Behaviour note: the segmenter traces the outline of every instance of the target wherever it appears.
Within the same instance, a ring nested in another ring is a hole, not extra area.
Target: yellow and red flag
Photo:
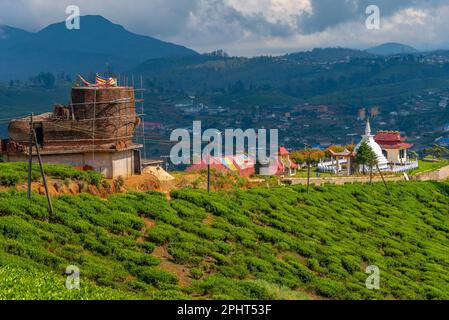
[[[114,78],[108,78],[102,77],[97,74],[96,75],[96,85],[101,86],[117,86],[117,80]]]

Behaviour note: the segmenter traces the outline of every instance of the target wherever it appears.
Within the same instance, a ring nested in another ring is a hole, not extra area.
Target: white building
[[[376,142],[374,138],[375,136],[371,134],[371,129],[369,119],[368,119],[366,124],[365,133],[362,137],[362,139],[359,143],[355,148],[355,153],[358,150],[363,142],[367,143],[376,155],[377,160],[378,164],[380,170],[384,170],[388,169],[388,161],[384,154],[383,154],[381,146]]]

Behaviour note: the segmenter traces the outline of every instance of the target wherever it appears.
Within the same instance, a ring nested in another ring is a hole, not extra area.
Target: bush
[[[208,194],[202,190],[176,190],[169,201],[163,194],[153,192],[116,194],[105,200],[91,195],[65,196],[54,198],[55,218],[48,221],[46,197],[33,194],[31,205],[27,200],[25,192],[14,191],[0,192],[0,265],[31,266],[62,273],[68,264],[78,265],[85,279],[95,284],[137,293],[152,298],[164,298],[199,297],[207,299],[246,299],[301,298],[296,289],[313,292],[320,297],[335,299],[446,299],[449,294],[448,257],[446,249],[449,245],[448,229],[449,182],[411,182],[390,183],[391,195],[387,195],[382,184],[365,185],[323,186],[308,194],[302,186],[282,187],[269,189],[231,190]],[[161,263],[162,268],[173,267],[176,262],[184,274],[196,278],[191,286],[180,288],[174,275],[155,266],[160,260],[172,263]],[[365,283],[368,276],[363,269],[369,265],[377,265],[381,271],[381,290],[366,290]],[[144,222],[142,217],[149,217],[155,221],[155,225],[144,231]],[[168,254],[164,251],[153,252],[156,245],[168,248]],[[203,220],[207,215],[213,223],[204,224]]]
[[[154,285],[159,287],[164,284],[177,284],[178,280],[176,276],[168,272],[161,269],[151,267],[147,267],[143,268],[139,268],[137,271],[137,277],[146,283]]]
[[[203,276],[203,272],[199,269],[197,268],[194,268],[190,269],[190,272],[193,278],[195,279],[199,279]]]

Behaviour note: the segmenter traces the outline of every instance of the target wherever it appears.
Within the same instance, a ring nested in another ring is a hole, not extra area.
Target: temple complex
[[[399,131],[380,131],[375,135],[372,134],[369,120],[367,120],[364,133],[361,140],[354,149],[354,153],[347,150],[343,152],[337,152],[329,151],[331,161],[321,161],[317,167],[318,171],[323,172],[328,172],[338,174],[345,174],[349,175],[358,171],[355,167],[354,158],[362,143],[366,143],[371,149],[375,153],[379,170],[383,171],[398,172],[405,172],[412,169],[418,168],[418,162],[409,159],[407,152],[413,145],[406,142],[406,138],[402,137]],[[360,167],[359,171],[364,169]]]

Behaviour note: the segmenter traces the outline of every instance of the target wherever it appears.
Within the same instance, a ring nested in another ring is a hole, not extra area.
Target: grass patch
[[[449,165],[449,160],[443,160],[436,162],[434,162],[419,160],[419,168],[412,170],[409,172],[411,175],[415,175],[421,173],[436,171],[448,165]]]

